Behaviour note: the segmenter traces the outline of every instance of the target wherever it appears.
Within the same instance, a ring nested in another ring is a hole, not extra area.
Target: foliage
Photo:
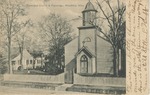
[[[7,60],[3,58],[0,58],[0,74],[2,74],[6,73],[8,68],[6,63],[8,62],[6,62]]]
[[[64,45],[68,43],[72,39],[71,36],[72,28],[71,30],[71,25],[67,21],[66,19],[61,17],[60,15],[52,13],[53,14],[50,14],[46,17],[44,17],[43,22],[39,23],[40,28],[43,33],[44,37],[43,39],[47,37],[49,39],[45,39],[48,41],[49,45],[49,53],[48,58],[47,56],[48,62],[46,64],[46,71],[52,73],[50,74],[55,74],[60,73],[64,71]]]
[[[41,57],[42,57],[43,53],[42,51],[38,51],[32,50],[34,51],[30,54],[32,54],[34,58]]]

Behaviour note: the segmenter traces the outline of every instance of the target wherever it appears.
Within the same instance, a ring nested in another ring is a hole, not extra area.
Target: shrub
[[[8,69],[6,65],[7,64],[0,64],[0,74],[2,74],[6,73]]]
[[[50,73],[48,74],[54,75],[59,74],[63,72],[64,71],[59,68],[54,64],[47,62],[45,64],[45,72]]]

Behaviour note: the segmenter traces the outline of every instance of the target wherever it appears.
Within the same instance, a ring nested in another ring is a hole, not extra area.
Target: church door
[[[81,70],[80,69],[81,73],[88,73],[88,59],[84,54],[82,57],[81,55],[80,64],[80,68]]]

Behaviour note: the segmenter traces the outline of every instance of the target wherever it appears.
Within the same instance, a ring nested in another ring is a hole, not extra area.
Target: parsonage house
[[[80,27],[78,27],[79,32],[79,36],[67,44],[65,46],[65,83],[73,83],[75,79],[76,80],[78,80],[74,77],[75,75],[80,77],[80,80],[83,76],[83,78],[86,76],[94,77],[98,75],[113,75],[113,50],[111,44],[109,43],[100,36],[100,33],[95,26],[96,20],[95,20],[97,12],[97,10],[95,9],[93,4],[89,1],[86,5],[84,10],[82,11],[83,17],[83,25]],[[88,22],[92,22],[92,24],[90,23]]]
[[[33,67],[33,60],[34,60],[32,55],[25,49],[23,51],[22,61],[23,69],[32,69]],[[13,70],[18,70],[21,65],[20,60],[21,56],[20,52],[16,57],[12,59],[12,64]]]
[[[29,53],[29,50],[28,52],[25,48],[23,51],[22,61],[23,69],[34,69],[38,67],[43,67],[44,65],[44,59],[39,56],[34,57],[33,55]],[[19,70],[19,69],[21,66],[20,60],[21,58],[21,54],[19,53],[15,54],[18,55],[14,57],[11,62],[12,62],[12,66],[13,70]]]

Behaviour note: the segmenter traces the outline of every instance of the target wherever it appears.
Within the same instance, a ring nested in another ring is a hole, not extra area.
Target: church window
[[[88,71],[88,60],[87,56],[83,55],[82,57],[81,55],[80,62],[81,73],[87,73]]]

